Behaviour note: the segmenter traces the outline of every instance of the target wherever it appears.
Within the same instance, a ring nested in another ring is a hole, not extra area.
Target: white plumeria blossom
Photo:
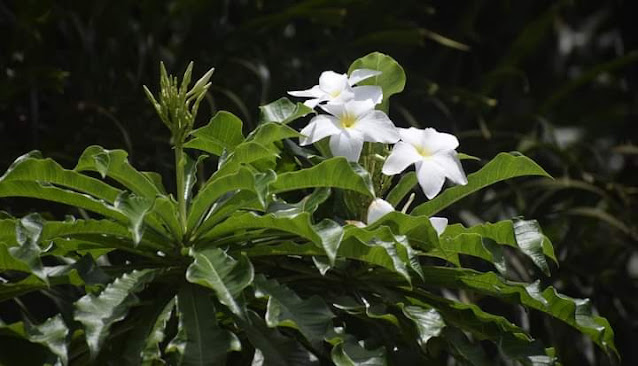
[[[376,198],[370,205],[367,212],[367,217],[366,221],[368,225],[373,223],[381,218],[387,214],[395,211],[394,207],[388,202],[380,198]],[[443,217],[430,217],[429,220],[431,224],[439,236],[443,233],[446,228],[448,223],[448,219]]]
[[[467,184],[467,179],[455,150],[459,144],[458,140],[454,135],[439,132],[432,128],[427,128],[423,130],[411,127],[407,129],[400,128],[399,132],[402,140],[396,144],[383,166],[382,172],[387,175],[394,175],[404,171],[410,164],[415,164],[417,179],[425,195],[430,199],[436,196],[441,190],[446,178],[455,183],[461,185]]]
[[[356,84],[371,77],[381,74],[380,71],[365,69],[357,69],[352,72],[350,76],[346,74],[339,74],[333,71],[326,71],[321,74],[319,80],[319,85],[315,85],[311,89],[299,91],[289,91],[288,94],[297,97],[303,97],[312,98],[304,102],[307,107],[314,108],[319,104],[323,102],[336,103],[344,103],[351,100],[363,101],[364,100],[371,100],[375,105],[381,102],[383,98],[381,86],[353,86]]]
[[[331,103],[319,106],[330,115],[321,114],[313,117],[308,125],[300,133],[305,136],[300,138],[300,145],[304,146],[313,143],[330,136],[330,150],[334,156],[344,156],[349,161],[358,162],[364,142],[396,143],[400,137],[397,129],[385,113],[374,109],[375,103],[369,100],[361,101],[352,100],[341,104],[335,104]]]

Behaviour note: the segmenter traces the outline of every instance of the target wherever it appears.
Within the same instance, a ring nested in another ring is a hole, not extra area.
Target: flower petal
[[[292,96],[299,97],[303,97],[318,98],[324,95],[325,93],[320,89],[318,85],[314,85],[311,89],[296,91],[288,91],[288,94]]]
[[[326,137],[341,133],[343,131],[336,126],[336,118],[325,115],[318,115],[313,117],[309,124],[299,132],[305,136],[300,138],[300,145],[302,146],[310,144],[320,140]]]
[[[433,128],[426,128],[423,132],[421,144],[422,147],[431,154],[435,154],[437,152],[445,150],[454,150],[459,146],[459,142],[457,138],[453,135],[446,133],[442,133],[437,131]]]
[[[350,101],[345,104],[345,110],[349,115],[354,116],[359,120],[364,116],[368,114],[373,111],[375,107],[375,103],[368,99],[359,101],[355,100]]]
[[[420,161],[416,164],[417,178],[418,182],[427,198],[430,199],[434,198],[441,190],[445,180],[445,174],[437,164],[430,159]]]
[[[448,219],[443,217],[430,217],[429,220],[431,224],[439,236],[444,232],[448,224]]]
[[[319,106],[326,112],[338,118],[342,116],[345,113],[346,109],[346,105],[341,103],[329,103]]]
[[[319,97],[321,98],[310,99],[305,101],[304,104],[305,105],[310,108],[313,109],[320,103],[327,100],[327,98],[325,97]]]
[[[367,218],[366,223],[369,225],[376,221],[390,212],[394,212],[394,207],[386,201],[380,198],[375,198],[370,205],[367,212]]]
[[[352,88],[354,94],[353,98],[358,101],[367,100],[371,100],[375,105],[382,102],[383,98],[382,88],[378,86],[359,86]]]
[[[387,143],[396,143],[399,139],[399,134],[396,128],[392,122],[384,112],[376,110],[374,110],[362,116],[356,123],[353,128],[358,131],[363,135],[365,141]]]
[[[437,154],[433,155],[430,159],[437,164],[444,173],[446,177],[456,184],[464,185],[468,183],[467,179],[455,150],[449,150],[444,152],[440,152]]]
[[[356,69],[351,73],[349,78],[348,81],[350,85],[354,85],[361,81],[381,74],[382,72],[380,71],[368,69]]]
[[[344,156],[348,161],[355,162],[359,160],[360,155],[363,145],[363,139],[358,136],[354,136],[344,131],[342,133],[333,135],[330,139],[330,148],[333,156]]]
[[[348,80],[347,75],[343,74],[339,74],[333,71],[325,71],[320,75],[319,82],[319,86],[321,90],[327,93],[332,95],[334,97],[336,93],[339,93],[345,89],[349,88]]]
[[[423,130],[412,127],[408,128],[398,128],[401,140],[406,142],[415,147],[421,147],[421,142],[423,139]]]
[[[421,156],[411,144],[404,142],[399,142],[395,144],[391,153],[386,160],[382,169],[383,174],[390,175],[395,175],[405,170],[410,165],[422,160]]]

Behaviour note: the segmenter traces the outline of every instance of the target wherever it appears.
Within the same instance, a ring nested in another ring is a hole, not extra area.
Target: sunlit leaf
[[[237,316],[244,317],[244,312],[243,307],[238,298],[243,290],[253,282],[254,274],[253,266],[245,255],[241,255],[237,261],[219,248],[206,248],[204,249],[192,249],[189,254],[194,258],[193,262],[188,268],[186,274],[186,279],[190,282],[212,289],[221,303],[225,305]]]
[[[468,184],[463,186],[456,186],[445,189],[442,193],[433,199],[414,208],[411,212],[412,215],[422,215],[431,216],[470,194],[475,192],[490,185],[504,180],[522,176],[537,175],[551,177],[543,169],[530,159],[519,154],[509,153],[500,153],[482,168],[478,172],[468,175]]]
[[[123,275],[110,284],[97,296],[92,294],[88,294],[79,299],[75,304],[76,310],[74,315],[74,319],[83,325],[87,343],[92,357],[95,357],[99,352],[108,334],[109,330],[113,324],[125,318],[130,307],[140,302],[135,294],[145,288],[147,284],[153,280],[156,274],[156,270],[148,269],[144,270],[136,271]]]

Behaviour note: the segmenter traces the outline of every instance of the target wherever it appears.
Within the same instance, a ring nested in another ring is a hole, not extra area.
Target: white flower
[[[356,100],[361,101],[369,99],[376,105],[382,101],[382,89],[378,86],[353,86],[361,81],[380,74],[380,71],[365,69],[358,69],[353,71],[349,77],[345,74],[341,74],[331,71],[326,71],[322,73],[319,79],[319,85],[315,85],[311,89],[300,91],[288,91],[290,95],[298,97],[307,97],[312,98],[303,103],[312,109],[322,102],[337,103],[343,103],[352,100]]]
[[[395,211],[393,206],[386,201],[380,198],[375,198],[377,199],[373,200],[368,209],[366,222],[369,225],[373,223],[389,213]],[[448,219],[443,217],[432,217],[428,219],[439,236],[443,233],[446,228],[448,223]]]
[[[305,146],[330,136],[330,148],[333,156],[345,156],[349,161],[357,162],[359,158],[364,142],[396,143],[399,139],[399,134],[395,126],[385,113],[374,109],[374,104],[371,100],[359,101],[352,100],[343,104],[327,104],[320,107],[331,115],[316,115],[300,133],[305,136],[300,139],[300,145]]]
[[[383,166],[382,172],[387,175],[394,175],[404,171],[410,164],[415,164],[417,179],[425,195],[430,199],[436,196],[441,190],[446,177],[456,184],[465,185],[467,180],[455,150],[459,144],[457,138],[450,134],[437,132],[433,127],[422,130],[411,127],[407,129],[399,129],[401,141],[396,144]]]
[[[370,204],[367,212],[367,216],[366,223],[371,224],[387,214],[388,213],[395,211],[394,207],[388,202],[380,198],[376,198]]]

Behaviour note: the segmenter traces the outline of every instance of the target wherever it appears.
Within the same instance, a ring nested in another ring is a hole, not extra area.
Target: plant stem
[[[178,203],[178,211],[180,223],[182,226],[183,232],[186,232],[187,228],[186,206],[185,187],[185,183],[184,170],[185,162],[183,154],[183,148],[181,143],[176,143],[174,147],[175,154],[176,176],[177,193]]]

